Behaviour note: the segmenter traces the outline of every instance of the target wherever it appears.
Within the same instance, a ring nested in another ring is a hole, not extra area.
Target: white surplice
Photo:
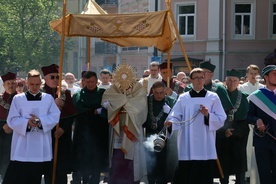
[[[178,130],[177,147],[178,145],[178,160],[208,160],[217,158],[215,143],[216,131],[223,126],[226,116],[220,100],[218,96],[214,92],[207,91],[206,96],[202,97],[191,98],[189,92],[180,95],[177,101],[166,120],[173,122],[172,131]],[[208,108],[209,112],[209,126],[204,124],[204,115],[199,112],[195,119],[181,124],[178,123],[182,121],[188,120],[194,116],[198,111],[200,109],[200,105],[203,105]]]
[[[59,121],[60,111],[56,105],[52,96],[43,92],[41,101],[28,101],[24,92],[20,94],[16,95],[13,99],[7,119],[8,125],[13,129],[13,133],[11,149],[11,161],[34,162],[41,162],[50,161],[52,158],[52,144],[51,131]],[[28,120],[31,117],[30,114],[34,114],[40,119],[43,129],[37,128],[35,131],[32,127],[31,131],[27,132]]]

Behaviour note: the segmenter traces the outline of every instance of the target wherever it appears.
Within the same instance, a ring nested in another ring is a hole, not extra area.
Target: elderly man
[[[72,97],[76,92],[80,90],[81,88],[75,85],[74,84],[76,80],[75,76],[73,75],[75,74],[70,73],[66,73],[64,79],[67,84],[67,89],[70,90],[71,94]]]
[[[227,91],[234,107],[228,114],[229,117],[225,124],[222,128],[217,131],[217,146],[218,156],[221,162],[224,174],[224,178],[220,179],[222,184],[228,184],[229,180],[229,175],[236,175],[236,184],[245,184],[245,173],[247,170],[247,163],[246,150],[247,140],[249,132],[249,128],[246,119],[247,116],[248,102],[247,98],[248,94],[238,89],[240,74],[237,70],[233,69],[231,71],[227,71],[226,84]]]
[[[211,168],[215,167],[217,156],[215,144],[216,134],[216,130],[222,127],[226,118],[226,115],[223,109],[220,99],[216,93],[204,89],[205,75],[204,69],[196,68],[190,72],[190,80],[193,85],[193,89],[179,96],[177,101],[166,120],[164,124],[168,127],[172,127],[172,131],[178,130],[177,144],[178,148],[178,166],[174,176],[173,183],[178,184],[192,184],[196,183],[201,184],[213,184],[213,172]]]
[[[43,73],[45,82],[44,88],[43,86],[42,91],[47,93],[51,95],[55,100],[56,104],[61,111],[60,120],[58,129],[53,129],[52,132],[54,136],[52,137],[57,137],[59,142],[58,147],[58,151],[57,158],[58,162],[57,164],[56,183],[61,184],[67,184],[67,174],[70,174],[72,170],[72,151],[71,153],[72,147],[72,124],[74,119],[73,115],[77,114],[76,113],[71,96],[70,90],[61,90],[61,94],[58,98],[58,93],[59,71],[59,67],[54,64],[42,67],[41,69]],[[52,182],[52,172],[45,174],[45,179],[47,184]],[[54,143],[56,139],[53,139]]]
[[[4,179],[2,184],[37,184],[41,182],[42,175],[46,170],[50,168],[50,162],[52,158],[52,152],[51,129],[57,124],[59,120],[60,111],[56,105],[52,96],[48,94],[40,92],[41,80],[40,73],[36,70],[32,70],[28,73],[27,80],[28,91],[25,93],[20,93],[14,97],[11,106],[7,119],[8,125],[13,129],[13,133],[11,149],[11,156],[9,165]]]
[[[6,121],[10,107],[13,97],[17,94],[16,89],[17,84],[16,81],[16,74],[9,72],[6,74],[1,76],[2,79],[4,83],[3,84],[4,89],[5,89],[4,93],[0,95],[0,164],[0,174],[3,178],[5,174],[10,158],[11,141],[12,137],[12,129],[8,126]]]

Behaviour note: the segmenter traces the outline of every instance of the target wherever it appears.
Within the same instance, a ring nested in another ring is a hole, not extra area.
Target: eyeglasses
[[[195,77],[191,79],[193,80],[202,80],[206,78],[203,76],[199,77]]]
[[[57,79],[58,81],[59,77],[60,76],[57,76],[51,75],[50,78],[52,80]]]

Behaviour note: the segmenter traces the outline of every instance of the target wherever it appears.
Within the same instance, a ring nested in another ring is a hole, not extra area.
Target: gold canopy
[[[97,14],[99,15],[91,14],[70,14],[66,16],[65,23],[65,36],[69,37],[80,36],[101,38],[102,40],[116,44],[123,47],[138,46],[138,47],[145,46],[149,47],[154,46],[162,52],[167,52],[171,49],[176,38],[176,33],[174,27],[168,14],[167,10],[163,11],[153,12],[144,13],[126,14]],[[50,27],[54,30],[61,34],[62,32],[62,19],[58,19],[50,22]]]

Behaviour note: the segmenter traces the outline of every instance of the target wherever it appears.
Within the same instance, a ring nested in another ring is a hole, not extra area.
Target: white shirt
[[[147,78],[146,76],[146,78],[148,82],[147,89],[147,94],[149,94],[152,86],[155,82],[159,81],[163,81],[162,80],[161,74],[160,76],[159,73],[157,78],[152,78],[150,74]],[[143,86],[144,86],[145,78],[144,78],[140,80],[139,83]]]
[[[99,88],[108,89],[111,85],[110,81],[108,84],[104,84],[100,83],[98,86]]]
[[[13,130],[12,142],[11,147],[11,154],[10,158],[12,161],[33,162],[40,162],[51,161],[52,157],[52,142],[51,131],[59,121],[60,111],[56,105],[52,96],[46,93],[42,93],[42,101],[27,101],[25,93],[17,94],[13,99],[7,119],[8,124]],[[37,127],[37,131],[32,130],[29,132],[27,132],[28,120],[30,118],[30,114],[35,114],[39,118],[43,128],[42,130]]]
[[[205,97],[191,98],[189,92],[180,95],[177,101],[166,120],[173,122],[172,127],[172,131],[178,130],[177,144],[178,148],[178,160],[208,160],[217,158],[216,148],[215,144],[216,130],[223,126],[226,116],[220,100],[218,96],[214,93],[208,90]],[[209,126],[204,124],[204,115],[199,112],[195,119],[182,124],[176,123],[183,121],[191,119],[198,111],[201,105],[203,105],[209,109]]]
[[[69,89],[71,93],[71,97],[72,96],[77,92],[80,90],[81,90],[81,88],[77,86],[72,85],[74,86],[71,88],[67,87],[68,91]]]
[[[258,82],[257,81],[254,85],[248,81],[249,82],[247,82],[243,84],[238,87],[240,90],[245,92],[249,94],[250,94],[259,89],[265,87],[264,85]]]

